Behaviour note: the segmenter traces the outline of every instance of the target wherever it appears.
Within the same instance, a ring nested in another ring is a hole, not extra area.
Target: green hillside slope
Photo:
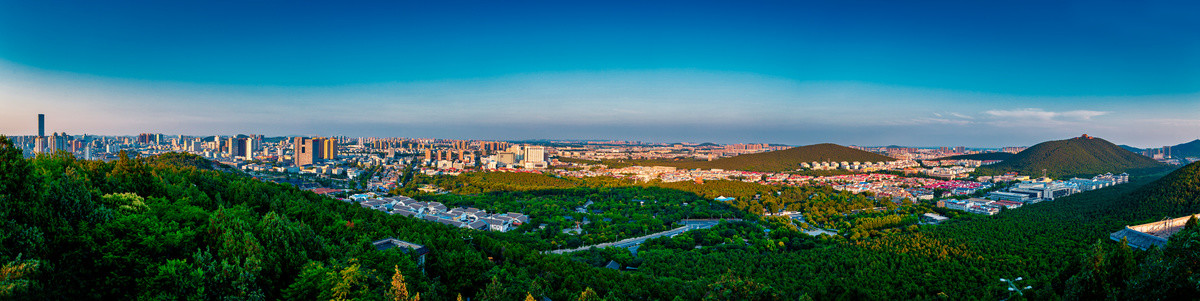
[[[1088,176],[1108,172],[1129,172],[1135,174],[1146,173],[1166,168],[1166,165],[1144,156],[1129,151],[1102,139],[1087,136],[1068,139],[1043,142],[1029,148],[1002,162],[977,169],[978,174],[988,175],[1014,171],[1026,175],[1040,176],[1044,170],[1051,177]]]
[[[1200,161],[1185,166],[1176,170],[1156,181],[1143,187],[1131,194],[1131,207],[1135,207],[1137,211],[1146,213],[1157,219],[1200,213]]]

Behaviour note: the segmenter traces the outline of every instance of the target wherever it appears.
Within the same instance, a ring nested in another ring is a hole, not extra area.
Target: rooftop
[[[1200,218],[1200,214],[1196,214],[1182,217],[1145,224],[1130,226],[1110,234],[1110,240],[1119,241],[1124,237],[1131,246],[1143,249],[1147,249],[1151,246],[1161,246],[1166,244],[1170,236],[1176,233],[1182,229],[1189,218],[1193,217]]]
[[[407,251],[416,251],[419,256],[428,253],[428,249],[424,246],[390,237],[372,243],[376,249],[381,251],[394,248],[403,248]]]

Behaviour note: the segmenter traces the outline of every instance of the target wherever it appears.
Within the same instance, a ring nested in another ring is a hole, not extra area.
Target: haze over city
[[[735,143],[750,142],[800,145],[824,142],[864,145],[964,145],[982,147],[1025,145],[1087,133],[1122,144],[1153,148],[1192,140],[1200,127],[1200,21],[1188,13],[1197,10],[1192,3],[1113,3],[1101,6],[1089,1],[1026,4],[945,2],[914,5],[883,2],[803,3],[788,2],[747,5],[702,5],[690,2],[626,3],[509,2],[309,4],[262,2],[143,3],[125,6],[96,3],[0,3],[0,134],[33,135],[36,131],[33,115],[47,113],[51,132],[127,135],[145,132],[193,135],[232,134],[434,137],[464,139],[599,139]]]

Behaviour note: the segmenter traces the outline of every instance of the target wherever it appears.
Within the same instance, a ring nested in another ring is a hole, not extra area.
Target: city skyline
[[[308,7],[265,3],[154,4],[123,7],[84,3],[54,7],[43,3],[0,3],[0,114],[0,134],[35,135],[34,115],[47,113],[47,132],[130,135],[146,132],[198,135],[249,133],[269,135],[420,137],[501,140],[546,139],[588,139],[681,142],[877,145],[962,145],[981,147],[1024,145],[1087,134],[1138,147],[1157,147],[1195,140],[1200,127],[1200,23],[1175,4],[1093,4],[1080,2],[1026,3],[1022,5],[944,3],[930,9],[885,3],[716,5],[512,3],[478,3],[461,5],[390,4]]]

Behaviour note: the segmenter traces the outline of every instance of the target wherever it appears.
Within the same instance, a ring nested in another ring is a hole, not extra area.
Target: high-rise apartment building
[[[314,138],[297,137],[293,139],[294,156],[294,164],[298,166],[308,165],[325,160],[332,160],[336,159],[338,151],[338,144],[337,139],[331,138],[324,138],[320,137]]]
[[[525,148],[525,152],[524,159],[525,162],[538,163],[545,162],[545,147],[541,146],[530,146]]]
[[[248,160],[252,159],[254,155],[254,139],[241,137],[230,137],[228,140],[228,155],[232,158],[244,158]]]
[[[327,160],[332,160],[336,159],[338,151],[338,140],[333,138],[313,138],[321,143],[320,150],[320,159]]]
[[[294,165],[297,166],[311,165],[315,162],[317,150],[313,139],[302,137],[295,137],[293,140],[293,146],[294,150],[293,155]]]
[[[38,136],[34,138],[34,153],[45,153],[47,148],[47,140],[44,134],[44,114],[38,114]]]

